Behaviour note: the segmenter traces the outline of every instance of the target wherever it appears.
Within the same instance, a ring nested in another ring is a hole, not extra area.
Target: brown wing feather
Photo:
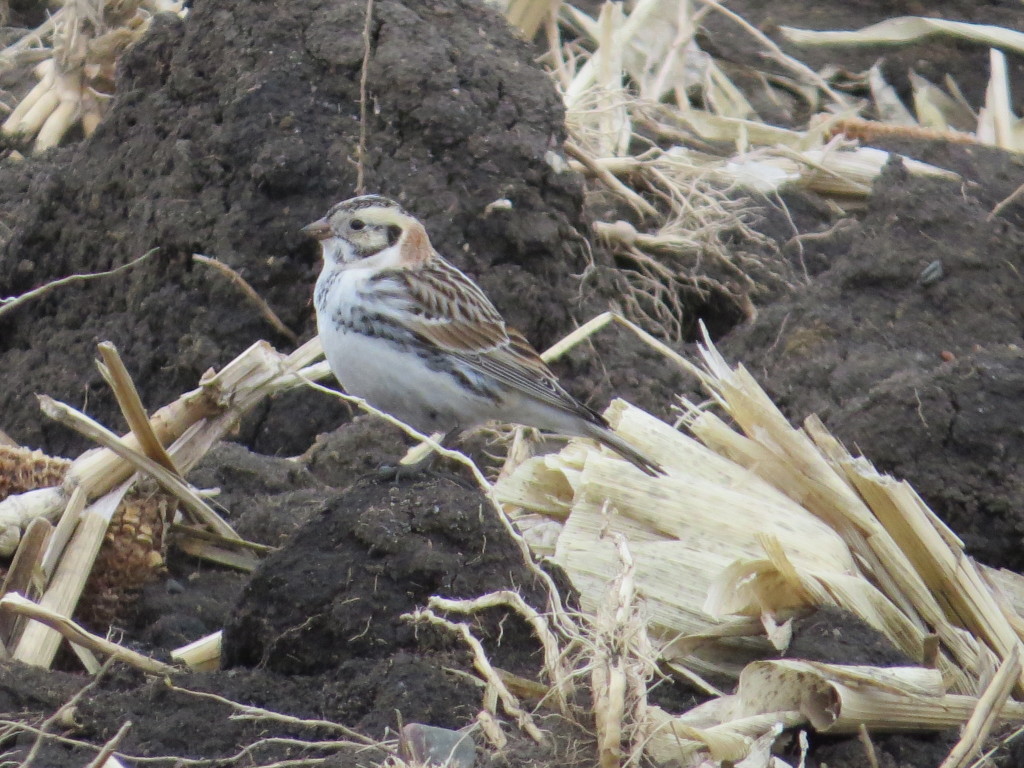
[[[562,388],[555,376],[525,337],[517,331],[506,326],[503,319],[484,294],[468,277],[438,256],[420,266],[400,271],[394,276],[402,282],[412,300],[416,319],[408,323],[408,328],[424,341],[445,351],[479,372],[489,376],[506,385],[556,408],[576,414],[591,422],[604,425],[604,421],[598,414],[580,403]]]
[[[509,344],[497,350],[478,356],[476,360],[466,360],[467,363],[516,389],[558,409],[575,414],[588,421],[604,426],[606,422],[599,414],[578,401],[561,386],[554,374],[525,337],[514,329],[507,329]]]
[[[393,276],[403,284],[411,301],[416,319],[409,328],[426,341],[450,353],[478,354],[507,345],[509,340],[503,319],[480,289],[461,272],[440,258],[436,257],[418,268],[400,270]]]
[[[610,431],[604,417],[578,401],[562,388],[557,379],[525,337],[506,326],[503,319],[481,290],[460,271],[440,258],[430,245],[425,233],[417,224],[415,236],[403,238],[402,267],[381,276],[397,281],[404,288],[411,305],[412,317],[404,324],[422,343],[441,349],[477,371],[511,388],[560,410],[576,415],[593,426],[591,436],[607,445],[652,477],[663,474],[663,470]]]

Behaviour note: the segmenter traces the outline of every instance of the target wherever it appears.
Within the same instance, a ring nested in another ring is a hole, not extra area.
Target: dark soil
[[[1024,570],[1024,430],[1024,350],[1020,347],[1024,315],[1024,280],[1021,275],[1024,232],[1002,216],[991,218],[991,191],[980,195],[976,184],[959,185],[909,177],[896,163],[879,180],[863,217],[852,227],[814,242],[814,259],[828,264],[803,290],[765,307],[754,324],[735,330],[721,346],[729,358],[744,361],[786,413],[796,420],[816,412],[838,438],[868,457],[882,470],[909,480],[935,511],[963,537],[970,553],[988,564]],[[997,179],[1006,164],[998,153],[988,153],[988,167],[980,153],[970,159]],[[933,261],[940,261],[944,276],[935,283],[924,284],[921,271]]]
[[[882,634],[854,616],[832,607],[823,606],[810,615],[794,620],[791,642],[783,655],[788,658],[822,662],[884,667],[911,666],[916,662],[894,647]]]
[[[0,394],[3,428],[17,440],[59,454],[80,452],[85,442],[40,420],[33,393],[42,391],[83,408],[106,424],[118,423],[116,405],[92,364],[96,342],[112,340],[129,362],[147,404],[157,407],[192,387],[205,369],[222,364],[262,337],[286,347],[246,298],[227,279],[190,259],[195,252],[217,257],[240,272],[293,331],[305,339],[315,330],[309,291],[319,265],[318,247],[297,230],[354,190],[364,3],[321,0],[296,7],[286,3],[219,0],[195,3],[188,23],[161,16],[149,36],[123,58],[115,107],[91,140],[28,163],[6,163],[0,171],[0,247],[0,289],[9,296],[64,275],[110,268],[158,246],[159,256],[124,276],[62,291],[0,321],[0,363],[10,378]],[[368,90],[373,103],[368,127],[367,188],[399,199],[424,221],[436,245],[482,284],[511,322],[543,346],[572,328],[585,256],[577,231],[587,232],[579,177],[553,171],[544,156],[564,139],[561,108],[545,74],[529,64],[530,53],[496,14],[466,0],[408,4],[384,0],[377,7]],[[301,453],[316,435],[342,422],[346,410],[330,398],[306,392],[284,397],[255,414],[242,437],[264,453]],[[483,213],[487,204],[502,197],[513,202],[512,212]]]
[[[41,418],[33,394],[44,391],[121,430],[117,408],[92,363],[96,342],[111,339],[121,350],[149,407],[160,407],[259,338],[289,348],[231,282],[190,258],[194,252],[215,256],[240,271],[301,340],[314,332],[310,293],[318,266],[318,250],[296,230],[354,191],[363,1],[197,0],[187,22],[158,18],[150,35],[125,57],[111,114],[91,140],[23,162],[0,161],[0,295],[14,295],[66,274],[109,269],[158,245],[160,254],[124,275],[59,290],[0,320],[0,428],[23,444],[76,456],[86,443]],[[147,588],[119,621],[125,642],[155,656],[224,627],[227,671],[178,675],[175,684],[303,718],[325,718],[380,736],[410,720],[457,729],[472,722],[482,699],[462,642],[402,618],[435,594],[460,598],[514,586],[541,610],[545,597],[483,499],[444,469],[417,483],[381,484],[372,472],[404,449],[398,433],[317,393],[301,390],[276,399],[250,416],[232,445],[219,446],[189,478],[199,487],[222,489],[218,500],[242,535],[278,548],[250,577],[171,554],[168,578]],[[962,184],[911,178],[894,162],[862,211],[844,222],[812,194],[785,196],[799,239],[786,218],[766,209],[763,228],[808,277],[794,291],[765,293],[750,324],[713,300],[688,307],[708,320],[727,358],[747,365],[794,421],[817,412],[835,434],[887,471],[908,479],[983,562],[1024,570],[1024,353],[1020,348],[1024,318],[1024,202],[991,211],[1024,181],[1022,160],[994,150],[905,140],[885,147],[959,172]],[[395,197],[424,220],[438,248],[479,281],[504,314],[542,347],[615,301],[601,280],[581,282],[590,230],[580,178],[553,170],[544,157],[565,138],[559,98],[523,43],[492,13],[467,0],[377,1],[368,89],[371,98],[366,179],[368,189]],[[230,708],[116,666],[81,702],[66,735],[100,745],[130,718],[124,752],[222,759],[263,737],[334,738],[324,728],[230,719]],[[623,331],[601,335],[558,364],[572,391],[599,408],[616,394],[668,416],[674,395],[694,385]],[[857,28],[901,12],[1023,27],[1019,14],[1000,3],[765,3],[746,0],[729,6],[771,34],[777,25]],[[862,70],[881,54],[889,80],[906,96],[908,67],[936,81],[951,72],[972,103],[982,104],[988,57],[982,48],[935,38],[903,49],[787,49],[814,67],[831,61]],[[850,617],[822,611],[797,623],[790,655],[841,663],[902,663],[898,653]],[[0,663],[0,712],[38,723],[89,681],[77,672],[46,672]],[[494,610],[470,621],[497,664],[521,676],[537,678],[539,646],[520,620]],[[479,755],[484,765],[543,765],[587,759],[586,735],[553,719],[554,743],[544,748],[516,739],[503,755]],[[952,735],[875,737],[880,766],[934,767],[948,752]],[[706,20],[701,44],[743,68],[765,64],[744,32],[712,13]],[[817,739],[812,746],[813,765],[866,765],[858,740]],[[82,766],[93,756],[81,747],[48,744],[36,764]],[[663,682],[654,697],[666,707],[692,702],[693,692]],[[277,744],[254,756],[254,762],[321,753]],[[369,765],[381,756],[345,752],[329,765]],[[31,22],[37,5],[12,2],[14,21]],[[943,278],[927,284],[919,276],[933,261],[941,261]],[[1009,58],[1014,88],[1024,88],[1024,63]],[[20,761],[33,737],[4,742]],[[488,202],[511,199],[513,209],[484,215]],[[796,123],[804,116],[781,105],[774,119]],[[1019,743],[1000,757],[1006,766],[1019,764]],[[597,275],[613,262],[596,248]]]

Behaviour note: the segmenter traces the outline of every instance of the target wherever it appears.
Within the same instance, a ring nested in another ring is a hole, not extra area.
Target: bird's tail
[[[609,429],[595,424],[588,435],[610,448],[649,476],[656,477],[665,475],[664,469],[656,462],[650,459],[635,449]]]

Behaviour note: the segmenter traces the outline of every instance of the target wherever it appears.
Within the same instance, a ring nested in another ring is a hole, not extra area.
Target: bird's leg
[[[408,464],[384,465],[379,468],[378,475],[382,480],[398,481],[415,477],[427,473],[437,461],[439,454],[431,449],[423,458]],[[448,431],[437,443],[442,447],[446,447],[460,432],[461,428],[457,426]]]

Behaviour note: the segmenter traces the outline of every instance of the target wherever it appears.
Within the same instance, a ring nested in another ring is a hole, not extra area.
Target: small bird
[[[475,283],[436,253],[422,224],[393,201],[378,195],[363,195],[336,204],[321,218],[301,230],[320,241],[324,262],[314,294],[319,334],[329,365],[345,390],[426,434],[442,431],[448,441],[460,432],[492,420],[535,427],[560,434],[596,439],[652,477],[664,471],[612,432],[604,418],[569,394],[523,335],[506,325],[501,315]]]

